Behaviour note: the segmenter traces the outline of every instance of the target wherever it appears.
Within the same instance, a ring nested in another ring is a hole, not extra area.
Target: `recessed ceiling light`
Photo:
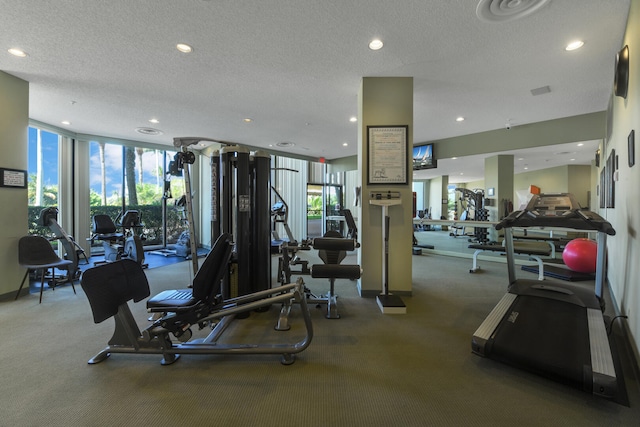
[[[65,125],[71,125],[71,122],[66,120],[61,122],[61,123]]]
[[[347,141],[346,143],[345,141],[342,145],[345,147],[349,146],[348,145]]]
[[[585,144],[581,143],[578,143],[577,146],[582,146]]]
[[[247,123],[253,122],[252,121],[252,119],[250,118],[244,118],[243,121]]]
[[[176,45],[176,48],[181,52],[186,53],[190,53],[194,50],[193,49],[190,45],[182,43],[180,43]]]
[[[352,122],[357,122],[357,117],[354,116],[350,118],[349,121]]]
[[[456,157],[452,157],[452,160],[456,160],[459,158]]]
[[[27,55],[27,53],[20,49],[16,48],[11,48],[7,51],[11,54],[18,57],[26,57]]]
[[[465,120],[465,118],[461,116],[459,117],[457,117],[456,120],[457,122],[461,122]]]
[[[157,124],[160,122],[158,121],[160,120],[153,118],[148,120],[150,123]]]
[[[383,42],[379,39],[374,39],[369,43],[369,47],[370,49],[375,51],[381,49],[383,46]]]
[[[572,51],[581,48],[584,44],[584,42],[580,40],[579,40],[572,42],[565,47],[566,52],[567,51]]]

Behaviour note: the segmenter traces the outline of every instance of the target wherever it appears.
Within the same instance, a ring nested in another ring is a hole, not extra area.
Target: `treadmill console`
[[[609,222],[598,214],[587,209],[583,209],[571,193],[550,193],[534,195],[525,209],[513,212],[495,225],[496,230],[514,227],[546,227],[569,228],[579,230],[592,230],[601,232],[611,235],[615,235],[615,231]]]
[[[572,194],[565,193],[561,194],[546,194],[534,195],[525,209],[529,215],[537,217],[542,216],[565,216],[581,209],[580,204],[575,199]]]

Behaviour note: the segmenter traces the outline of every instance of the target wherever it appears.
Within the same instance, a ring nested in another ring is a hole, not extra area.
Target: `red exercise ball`
[[[584,273],[593,273],[596,271],[597,249],[597,245],[595,241],[585,238],[577,238],[567,243],[563,251],[562,257],[565,264],[573,271]]]

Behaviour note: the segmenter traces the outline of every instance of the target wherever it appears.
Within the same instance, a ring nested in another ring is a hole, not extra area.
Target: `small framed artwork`
[[[635,163],[635,131],[633,130],[632,129],[628,137],[628,161],[629,167],[633,167]]]
[[[0,168],[0,175],[2,178],[0,181],[0,187],[27,188],[27,170],[21,170],[5,168]]]

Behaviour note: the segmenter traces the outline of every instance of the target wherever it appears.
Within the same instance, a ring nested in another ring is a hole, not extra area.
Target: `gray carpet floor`
[[[337,284],[340,320],[324,319],[325,307],[310,307],[315,335],[309,348],[298,355],[294,365],[282,366],[277,355],[185,355],[174,365],[161,366],[159,355],[115,354],[101,364],[87,365],[87,360],[105,347],[113,332],[113,319],[94,325],[88,302],[80,287],[76,296],[69,285],[46,291],[41,305],[36,293],[0,304],[0,379],[0,425],[7,426],[355,426],[640,426],[640,398],[638,382],[631,371],[627,380],[630,407],[599,399],[577,389],[471,354],[470,345],[471,335],[507,289],[506,266],[499,262],[486,262],[481,273],[468,274],[470,260],[424,253],[413,257],[413,295],[405,298],[407,315],[382,315],[374,299],[360,298],[354,282],[342,281]],[[297,340],[302,332],[300,310],[296,305],[291,314],[292,331],[273,332],[279,307],[234,322],[224,339],[229,341],[253,343],[264,340]],[[165,289],[184,287],[191,280],[188,261],[146,270],[153,294]],[[305,277],[305,282],[316,294],[328,291],[328,281]],[[147,324],[144,303],[131,304],[133,313],[141,328]],[[355,262],[352,254],[344,262]]]

